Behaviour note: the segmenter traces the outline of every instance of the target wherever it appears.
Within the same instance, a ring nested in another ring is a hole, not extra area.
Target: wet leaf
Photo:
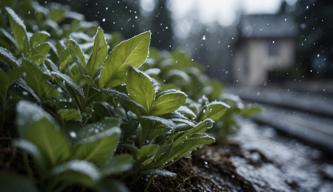
[[[149,76],[142,72],[137,69],[130,67],[128,74],[127,81],[127,91],[130,97],[145,108],[146,112],[149,112],[152,106],[155,96],[155,91],[153,87],[152,81]]]
[[[21,19],[11,8],[7,7],[6,6],[6,10],[9,16],[10,27],[16,41],[17,46],[19,50],[24,51],[28,51],[29,47],[29,40],[28,35],[26,29],[26,27]]]
[[[186,95],[186,94],[180,91],[174,90],[170,91],[167,91],[166,93],[159,95],[155,102],[154,103],[151,112],[151,114],[156,115],[162,115],[173,112],[179,108],[180,106],[184,104],[187,96]]]
[[[16,120],[20,135],[24,139],[36,145],[52,166],[56,164],[63,161],[69,157],[70,151],[69,142],[65,136],[61,131],[59,127],[51,116],[41,108],[35,104],[25,101],[20,101],[17,106],[17,120]]]
[[[136,67],[140,67],[145,61],[149,53],[148,48],[149,50],[150,39],[151,33],[148,31],[135,36],[127,40],[123,41],[117,45],[113,48],[111,53],[108,57],[102,70],[101,77],[99,81],[100,87],[113,87],[122,83],[125,80],[122,78],[124,74],[130,65]]]
[[[219,101],[215,101],[210,103],[204,107],[204,110],[201,115],[201,120],[203,120],[209,118],[213,119],[215,121],[220,120],[221,118],[230,107],[230,106],[223,102]]]
[[[103,64],[106,57],[108,51],[107,47],[107,43],[105,39],[103,30],[100,28],[98,28],[96,33],[95,38],[93,49],[87,65],[87,70],[90,75],[94,75],[95,74],[97,69]]]

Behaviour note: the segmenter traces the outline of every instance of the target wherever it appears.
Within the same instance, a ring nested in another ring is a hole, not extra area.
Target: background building
[[[262,85],[268,82],[267,81],[279,78],[279,72],[284,71],[291,67],[295,64],[295,43],[294,38],[296,34],[296,28],[291,18],[283,15],[267,14],[258,14],[254,15],[245,15],[241,17],[238,27],[238,40],[236,41],[234,54],[233,67],[233,76],[235,81],[245,85]]]

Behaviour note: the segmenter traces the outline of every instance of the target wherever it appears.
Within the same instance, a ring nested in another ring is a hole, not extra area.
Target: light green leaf
[[[29,38],[26,29],[26,27],[23,22],[19,17],[11,8],[7,7],[6,6],[6,10],[9,16],[10,27],[16,41],[17,46],[20,51],[27,51],[29,48]]]
[[[107,161],[101,169],[102,175],[108,176],[107,175],[117,174],[128,170],[132,168],[134,162],[132,156],[127,154],[123,154],[112,157],[109,161]]]
[[[247,106],[240,111],[240,115],[244,116],[245,117],[250,117],[256,114],[261,112],[262,110],[262,108],[258,106],[255,106],[249,105]]]
[[[44,43],[40,44],[34,48],[32,52],[33,52],[32,56],[29,58],[36,64],[42,64],[45,60],[48,55],[51,48],[51,45],[48,43]]]
[[[100,122],[88,125],[82,128],[78,135],[77,141],[74,145],[74,152],[73,157],[78,159],[85,160],[92,162],[98,165],[103,163],[109,158],[113,155],[119,141],[120,133],[120,127],[119,129],[120,124],[119,120],[115,119],[108,118]]]
[[[123,77],[129,65],[136,67],[140,67],[145,61],[147,57],[149,52],[149,47],[151,34],[148,30],[147,32],[142,33],[120,43],[113,48],[111,53],[108,57],[102,70],[101,77],[99,81],[100,87],[112,87],[116,86],[120,84],[124,81]]]
[[[31,36],[30,43],[32,47],[35,47],[42,43],[44,43],[50,36],[50,34],[48,32],[44,31],[40,31],[36,32]]]
[[[80,111],[76,109],[59,109],[57,112],[57,113],[63,121],[81,121],[82,119]]]
[[[69,49],[72,56],[78,60],[81,64],[86,65],[86,60],[84,54],[82,50],[78,44],[74,39],[70,39],[68,43],[68,49]]]
[[[107,43],[105,39],[104,33],[102,29],[100,28],[98,28],[95,37],[95,39],[93,48],[92,53],[88,62],[87,66],[87,70],[90,75],[94,75],[95,74],[97,69],[103,64],[108,52]]]
[[[155,98],[155,92],[152,81],[149,76],[137,69],[133,67],[130,67],[128,72],[127,81],[127,91],[130,97],[138,103],[142,105],[145,109],[147,113],[149,112],[152,106],[153,102]]]
[[[51,116],[45,111],[41,108],[35,104],[25,101],[20,101],[17,106],[17,120],[16,120],[19,132],[21,137],[32,143],[37,146],[42,153],[49,161],[50,165],[54,165],[65,160],[69,157],[70,151],[69,142]]]
[[[150,113],[153,115],[162,115],[173,112],[185,103],[186,97],[187,97],[186,94],[180,91],[175,90],[171,90],[159,95],[159,96],[156,100],[153,105],[153,107]]]
[[[203,120],[207,118],[210,118],[214,120],[215,121],[220,120],[220,119],[230,107],[230,106],[223,102],[219,101],[214,101],[205,106],[200,119]]]
[[[94,187],[98,182],[101,178],[99,170],[91,163],[87,161],[77,160],[73,160],[60,165],[59,165],[52,169],[51,174],[57,177],[58,179],[63,181],[67,183],[76,184],[80,184],[84,186],[90,187]]]
[[[3,171],[1,172],[0,173],[0,181],[1,191],[6,192],[23,192],[21,191],[30,192],[36,192],[38,191],[32,180],[29,179],[29,178],[19,175],[16,174],[12,172],[7,172]]]

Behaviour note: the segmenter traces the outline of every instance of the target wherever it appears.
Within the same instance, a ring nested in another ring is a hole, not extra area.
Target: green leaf
[[[25,101],[20,101],[17,106],[17,120],[16,120],[19,132],[21,137],[32,143],[37,146],[42,153],[48,160],[51,165],[54,165],[65,160],[69,157],[70,151],[69,142],[53,119],[50,115],[41,108],[35,104]]]
[[[136,114],[139,115],[143,114],[145,110],[142,105],[138,103],[132,99],[126,94],[115,90],[105,89],[104,90],[105,92],[112,97],[113,97],[117,98],[122,105],[127,109],[130,110]]]
[[[83,90],[80,86],[75,83],[73,79],[67,75],[63,73],[55,71],[50,73],[53,75],[54,75],[64,81],[81,96],[84,97],[84,93]]]
[[[120,134],[121,132],[119,127],[120,123],[118,119],[109,118],[100,122],[88,125],[82,128],[81,132],[78,133],[77,141],[74,145],[74,152],[73,157],[77,159],[86,160],[94,163],[98,165],[103,163],[112,156],[116,148],[119,141]]]
[[[120,43],[113,48],[111,53],[108,57],[102,70],[101,77],[99,81],[99,87],[113,87],[118,85],[122,83],[124,79],[122,78],[127,70],[130,64],[135,67],[140,67],[145,61],[147,57],[149,52],[149,47],[151,34],[149,31],[142,33]]]
[[[10,64],[11,67],[18,66],[19,66],[19,63],[12,53],[8,50],[6,48],[0,47],[0,61],[2,61],[2,62]]]
[[[213,119],[215,121],[220,120],[220,119],[230,107],[230,106],[223,102],[219,101],[214,101],[205,106],[203,111],[201,115],[201,120],[203,120],[209,118]]]
[[[141,116],[140,119],[146,120],[160,124],[164,126],[169,129],[172,129],[176,127],[175,123],[171,120],[168,119],[155,116]]]
[[[139,161],[146,161],[150,159],[151,161],[154,158],[160,147],[159,145],[155,144],[148,144],[143,146],[139,149],[138,150],[135,155],[136,155],[135,158]]]
[[[36,145],[27,140],[23,139],[19,139],[15,141],[14,144],[17,148],[21,149],[33,157],[37,164],[38,164],[39,168],[43,168],[42,169],[46,168],[45,161],[44,157]]]
[[[17,46],[20,51],[27,51],[29,48],[29,40],[25,25],[24,24],[22,20],[19,17],[11,8],[7,7],[6,6],[6,10],[9,16],[9,19],[10,27],[16,41]]]
[[[95,37],[95,39],[93,48],[92,53],[88,62],[87,66],[87,70],[90,75],[94,75],[95,74],[97,69],[103,64],[108,52],[107,43],[105,39],[103,30],[100,28],[98,28]]]
[[[76,109],[59,109],[57,112],[57,113],[63,121],[81,121],[82,119],[80,111]]]
[[[69,49],[72,56],[78,60],[81,64],[86,65],[86,60],[84,54],[82,50],[78,44],[74,39],[70,39],[68,43],[68,49]]]
[[[172,158],[168,160],[167,159],[168,163],[170,160],[175,161],[185,156],[190,153],[197,148],[203,145],[211,144],[211,143],[215,142],[215,139],[213,137],[206,135],[202,136],[192,137],[186,140],[185,140],[181,143],[179,143],[173,147],[171,152],[169,153],[172,154]]]
[[[114,180],[109,180],[111,179],[107,178],[99,182],[97,188],[98,192],[129,192],[129,191],[124,184]]]
[[[0,171],[0,181],[1,191],[6,192],[23,192],[21,191],[30,192],[36,192],[38,191],[32,180],[31,180],[28,178],[20,175],[14,174],[16,173],[2,171],[1,173]]]
[[[38,64],[42,64],[45,60],[48,55],[51,48],[51,45],[48,43],[43,43],[41,44],[40,44],[34,48],[32,52],[33,52],[32,56],[30,58],[32,62],[33,60],[33,63]]]
[[[50,36],[50,34],[48,32],[44,31],[40,31],[36,32],[31,36],[30,43],[32,47],[35,47],[42,43],[44,43]]]
[[[48,81],[51,78],[45,74],[40,70],[38,66],[35,65],[28,61],[24,60],[21,66],[25,74],[25,78],[29,86],[36,92],[38,96],[43,97],[50,97],[58,95],[58,92],[50,85]]]
[[[262,110],[262,108],[258,106],[255,106],[249,105],[247,106],[240,111],[240,115],[244,116],[245,117],[250,117],[256,114],[261,112]]]
[[[133,67],[130,67],[128,72],[127,81],[127,91],[130,97],[138,103],[142,105],[147,113],[149,112],[152,106],[153,102],[155,98],[155,92],[151,78],[147,75],[139,70]]]
[[[180,91],[174,90],[170,91],[168,91],[158,97],[154,103],[151,112],[152,115],[162,115],[173,112],[185,103],[186,97],[187,97],[186,94]]]
[[[109,161],[107,161],[101,169],[102,175],[106,175],[105,176],[119,173],[124,172],[131,169],[133,165],[133,159],[131,155],[126,154],[123,154],[112,157]]]
[[[93,187],[97,184],[100,179],[100,173],[98,169],[91,163],[86,161],[78,160],[73,160],[60,165],[59,165],[52,169],[51,174],[55,176],[60,180],[61,180],[67,183],[76,184],[81,184],[81,185],[89,187]]]
[[[20,68],[16,68],[12,70],[6,72],[4,71],[0,68],[0,102],[6,99],[8,90],[11,85],[20,77],[21,73],[21,72]]]
[[[174,144],[176,145],[183,142],[188,138],[195,134],[199,133],[203,133],[208,129],[212,127],[214,122],[212,119],[205,119],[205,120],[200,122],[194,127],[185,131],[184,133],[179,136],[174,140]]]

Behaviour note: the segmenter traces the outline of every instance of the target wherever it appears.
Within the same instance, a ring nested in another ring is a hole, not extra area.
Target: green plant
[[[186,93],[176,90],[177,86],[165,86],[162,81],[158,82],[156,77],[147,71],[143,71],[145,62],[149,52],[150,32],[145,32],[117,44],[118,40],[111,35],[105,34],[101,28],[92,25],[88,28],[80,27],[75,17],[70,25],[61,23],[69,11],[58,6],[47,9],[34,2],[30,5],[37,20],[26,19],[29,21],[27,26],[11,8],[1,8],[1,12],[7,12],[8,22],[2,20],[0,37],[1,123],[1,135],[9,138],[7,143],[2,147],[8,147],[12,150],[18,149],[16,160],[9,165],[10,170],[16,170],[27,176],[10,173],[10,182],[1,182],[0,184],[10,190],[20,190],[12,180],[25,184],[27,191],[54,191],[73,190],[77,188],[89,188],[96,191],[122,191],[126,188],[114,178],[122,179],[127,178],[137,179],[146,175],[156,175],[173,176],[174,174],[163,169],[179,159],[190,155],[192,151],[204,145],[214,142],[214,138],[206,133],[229,109],[229,105],[221,101],[208,102],[194,101],[198,98],[190,96],[187,89]],[[4,178],[7,172],[0,174],[0,181],[8,181]],[[91,28],[96,30],[95,35],[91,36]],[[54,22],[51,27],[48,21]],[[56,27],[64,24],[66,27]]]

